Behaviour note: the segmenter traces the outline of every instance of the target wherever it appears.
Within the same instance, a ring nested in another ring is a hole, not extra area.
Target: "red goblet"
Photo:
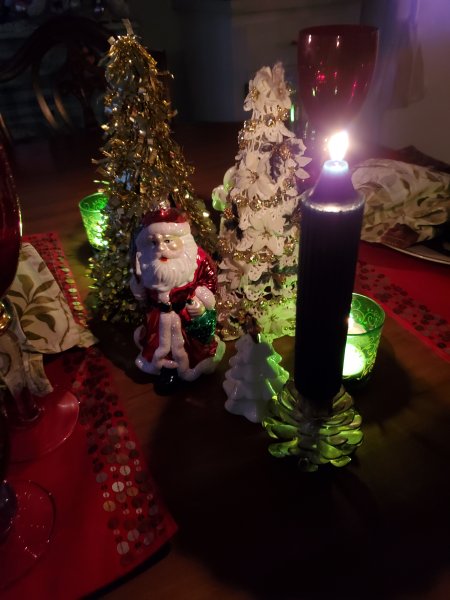
[[[79,405],[75,396],[66,390],[57,388],[39,402],[25,388],[19,396],[10,399],[8,414],[11,427],[10,436],[10,462],[19,462],[36,458],[55,449],[71,435],[78,419]],[[14,183],[4,149],[0,147],[0,254],[2,261],[0,272],[0,335],[9,335],[8,331],[12,318],[11,306],[8,300],[2,300],[14,278],[17,268],[21,237],[21,221],[19,203]]]
[[[306,28],[300,31],[298,41],[298,87],[300,103],[305,108],[307,120],[304,124],[304,136],[309,155],[316,159],[315,169],[321,169],[326,141],[329,135],[348,126],[350,122],[358,113],[366,97],[375,66],[378,43],[378,30],[374,27],[362,25],[330,25]]]
[[[6,587],[26,573],[45,550],[49,541],[54,521],[54,506],[50,494],[38,485],[30,481],[7,482],[5,478],[9,454],[8,435],[5,416],[0,409],[0,563],[2,570],[0,581],[0,589]],[[0,336],[6,333],[11,320],[11,315],[1,300],[13,281],[17,266],[19,254],[21,231],[19,206],[12,178],[3,148],[0,147],[0,255],[3,259],[0,271]],[[3,390],[0,391],[3,398]]]
[[[9,453],[7,423],[4,415],[0,413],[0,563],[1,567],[0,590],[7,587],[26,574],[45,551],[50,540],[55,518],[55,508],[51,494],[35,482],[24,480],[7,481],[5,477]]]

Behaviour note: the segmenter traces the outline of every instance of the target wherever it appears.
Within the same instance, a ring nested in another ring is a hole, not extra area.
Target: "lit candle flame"
[[[339,161],[343,160],[345,155],[348,148],[349,142],[348,134],[346,131],[342,131],[331,136],[328,143],[328,148],[331,160],[335,161]]]

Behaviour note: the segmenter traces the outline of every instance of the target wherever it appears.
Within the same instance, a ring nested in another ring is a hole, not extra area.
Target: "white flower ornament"
[[[270,177],[270,166],[268,157],[262,156],[256,152],[248,152],[243,160],[242,159],[237,170],[234,175],[235,183],[234,194],[246,191],[249,199],[261,196],[264,197],[270,197],[275,191],[275,186]]]

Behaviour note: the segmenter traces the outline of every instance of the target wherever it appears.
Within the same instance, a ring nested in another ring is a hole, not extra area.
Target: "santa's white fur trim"
[[[156,375],[160,373],[162,367],[173,368],[177,368],[178,374],[181,379],[187,381],[194,381],[201,375],[213,372],[223,357],[225,350],[225,346],[224,342],[215,336],[217,344],[216,352],[214,356],[205,358],[192,368],[189,368],[189,359],[184,347],[184,342],[181,330],[181,323],[179,315],[173,311],[169,313],[161,313],[160,319],[159,336],[160,343],[154,354],[151,362],[145,359],[141,352],[138,356],[135,361],[136,366],[145,373]],[[141,348],[143,348],[139,342],[139,335],[141,332],[141,328],[137,328],[134,336],[136,344]],[[169,360],[164,357],[171,351],[174,360]],[[168,340],[171,346],[167,351],[167,346]]]
[[[139,354],[135,361],[136,366],[142,371],[148,374],[153,375],[157,375],[160,373],[160,369],[156,367],[153,363],[151,363],[145,359],[142,355],[143,354]]]
[[[159,344],[154,353],[151,362],[147,360],[140,354],[135,361],[136,365],[143,371],[150,374],[159,374],[163,367],[172,368],[177,368],[181,378],[183,373],[189,371],[189,359],[184,347],[184,340],[182,334],[180,316],[174,311],[167,313],[161,313],[159,320]],[[135,332],[135,343],[142,349],[139,339],[142,330],[139,327]],[[169,360],[165,357],[171,352],[173,360]]]
[[[189,369],[189,359],[184,346],[184,339],[182,334],[181,321],[179,316],[176,312],[171,312],[172,317],[171,340],[171,348],[172,356],[177,365],[178,372],[179,376],[183,372]]]
[[[215,304],[215,297],[213,293],[207,287],[203,286],[198,286],[195,291],[195,295],[203,304],[207,310],[214,308]]]
[[[138,281],[134,274],[133,276],[132,274],[130,281],[130,287],[131,291],[136,299],[136,300],[141,301],[145,300],[146,295],[145,288],[141,281]]]
[[[167,235],[180,237],[186,235],[190,233],[190,226],[188,222],[177,223],[175,222],[157,222],[159,223],[154,223],[146,227],[141,231],[137,237],[136,242],[138,248],[141,240],[149,235],[159,234],[163,236]]]
[[[144,332],[145,326],[143,325],[139,325],[135,330],[133,336],[134,342],[139,349],[142,350],[143,348],[141,341]]]

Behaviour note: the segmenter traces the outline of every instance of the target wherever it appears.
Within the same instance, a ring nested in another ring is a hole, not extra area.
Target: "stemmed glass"
[[[73,432],[77,422],[79,413],[79,403],[75,396],[66,390],[56,387],[53,391],[45,396],[40,403],[26,388],[22,391],[20,395],[9,402],[10,410],[8,415],[11,426],[10,431],[10,458],[12,463],[18,463],[34,459],[53,451],[69,438]]]
[[[7,410],[10,427],[10,459],[12,463],[25,461],[39,457],[57,448],[72,434],[78,419],[79,405],[77,398],[67,390],[56,385],[54,390],[44,398],[42,402],[38,402],[26,387],[13,398],[8,394]],[[13,313],[10,302],[4,297],[14,278],[17,268],[21,237],[21,222],[19,204],[13,180],[3,148],[0,147],[0,255],[3,261],[0,270],[0,335],[8,335],[8,328],[12,326]]]
[[[2,571],[0,582],[0,589],[6,587],[26,573],[45,550],[49,541],[54,521],[54,506],[51,495],[39,485],[30,481],[17,481],[12,484],[5,479],[9,453],[8,433],[5,415],[1,410],[0,415],[0,563]],[[4,335],[11,323],[12,316],[7,304],[1,301],[12,282],[17,268],[21,235],[21,225],[19,205],[11,173],[3,148],[0,147],[0,255],[2,259],[0,270],[0,335]],[[0,390],[3,397],[5,391]]]
[[[378,43],[378,30],[373,26],[357,25],[331,25],[306,28],[299,32],[298,45],[298,87],[300,103],[305,110],[307,119],[304,123],[303,135],[308,151],[308,155],[313,157],[312,170],[313,179],[322,164],[327,136],[348,126],[350,122],[358,113],[366,97],[375,66]]]

